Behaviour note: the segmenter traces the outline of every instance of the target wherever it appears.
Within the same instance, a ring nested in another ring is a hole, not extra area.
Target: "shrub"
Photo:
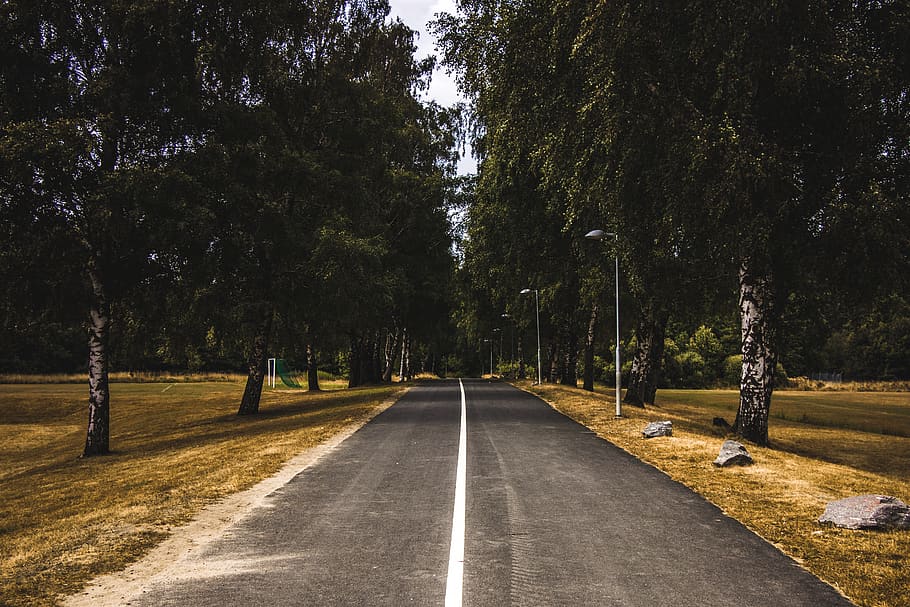
[[[685,351],[675,357],[679,372],[679,383],[680,387],[689,388],[702,388],[706,386],[706,380],[705,375],[706,367],[705,362],[701,355],[693,351]]]

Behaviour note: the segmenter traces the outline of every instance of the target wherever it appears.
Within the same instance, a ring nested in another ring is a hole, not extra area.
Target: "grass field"
[[[725,437],[722,430],[711,423],[716,416],[733,423],[739,394],[734,391],[658,391],[658,407],[642,410],[625,406],[622,419],[615,419],[612,388],[593,394],[577,389],[555,385],[533,386],[525,381],[518,386],[541,395],[556,408],[693,489],[793,557],[806,568],[838,588],[863,607],[907,607],[910,603],[910,532],[876,532],[852,531],[822,526],[816,522],[828,501],[858,494],[877,493],[895,496],[910,502],[910,393],[806,392],[775,392],[769,433],[773,448],[747,447],[757,462],[751,467],[716,469],[712,463]],[[673,420],[673,437],[644,440],[640,432],[648,421]]]
[[[0,385],[0,600],[0,606],[53,606],[58,595],[76,592],[93,576],[123,568],[212,501],[247,488],[278,470],[293,455],[330,437],[351,421],[363,419],[397,391],[397,386],[342,391],[343,382],[322,382],[328,391],[314,394],[282,389],[264,392],[261,416],[238,418],[235,413],[243,387],[241,381],[112,384],[112,456],[79,460],[85,435],[87,389],[84,384],[36,384]],[[711,423],[714,416],[733,421],[738,395],[733,391],[660,391],[658,408],[641,410],[625,407],[625,418],[613,420],[612,390],[593,393],[555,385],[536,387],[521,383],[601,435],[690,486],[865,607],[906,607],[910,602],[910,532],[868,533],[822,527],[816,522],[828,500],[864,493],[885,493],[910,502],[910,393],[777,392],[772,409],[771,450],[750,446],[757,464],[747,468],[717,470],[711,464],[725,436]],[[646,422],[660,419],[674,421],[674,437],[644,441],[639,432]]]
[[[185,523],[206,504],[249,487],[277,471],[292,456],[329,438],[354,421],[363,420],[401,388],[394,386],[312,393],[294,390],[265,391],[260,415],[242,418],[235,415],[244,386],[238,381],[176,383],[112,383],[111,456],[79,459],[85,438],[87,391],[86,385],[58,384],[0,385],[0,557],[0,606],[54,606],[57,595],[77,592],[86,581],[99,574],[119,570],[163,539],[172,527]]]

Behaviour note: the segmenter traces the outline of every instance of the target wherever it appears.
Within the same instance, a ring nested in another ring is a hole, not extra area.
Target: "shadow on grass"
[[[841,465],[872,473],[893,476],[900,474],[900,470],[910,469],[910,441],[902,424],[896,424],[887,432],[877,432],[872,428],[878,423],[869,421],[870,411],[863,405],[858,405],[852,410],[846,407],[838,407],[834,419],[819,418],[824,413],[812,414],[802,412],[792,403],[784,403],[776,413],[772,407],[769,423],[770,449]],[[722,405],[716,394],[693,392],[690,399],[681,391],[664,400],[662,408],[650,410],[671,414],[677,419],[679,428],[706,437],[723,437],[736,439],[735,435],[713,424],[713,417],[722,417],[732,424],[736,413],[736,404]],[[801,406],[812,406],[811,399]],[[823,413],[827,409],[819,407]]]

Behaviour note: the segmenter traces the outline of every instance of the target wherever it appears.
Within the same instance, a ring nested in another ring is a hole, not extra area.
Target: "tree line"
[[[109,370],[162,366],[185,368],[244,368],[248,376],[239,414],[257,413],[267,356],[284,350],[310,369],[310,387],[318,389],[317,354],[347,350],[351,385],[390,379],[395,351],[403,353],[399,363],[421,348],[426,357],[444,338],[449,306],[446,286],[454,270],[449,212],[460,198],[454,171],[459,112],[422,100],[434,62],[415,58],[414,31],[389,16],[388,2],[352,0],[213,2],[202,0],[146,0],[126,3],[11,0],[0,5],[0,268],[4,288],[0,299],[5,371],[85,366],[85,329],[88,334],[89,421],[84,456],[109,452]]]
[[[497,340],[517,347],[518,373],[537,363],[536,303],[539,309],[543,379],[592,389],[595,377],[610,378],[614,347],[623,349],[627,404],[653,404],[658,385],[700,386],[738,375],[741,387],[737,431],[764,444],[771,396],[781,372],[838,371],[857,378],[902,378],[910,374],[908,327],[910,124],[908,93],[910,11],[900,2],[815,1],[801,4],[576,2],[569,0],[462,0],[434,23],[443,59],[471,101],[466,111],[421,101],[434,61],[415,59],[414,32],[390,18],[386,1],[334,0],[219,3],[202,0],[147,0],[125,4],[8,1],[0,5],[0,311],[4,341],[0,370],[16,371],[89,369],[89,424],[85,455],[108,451],[110,369],[242,370],[248,375],[239,413],[257,412],[267,356],[277,354],[308,370],[309,387],[318,389],[317,367],[347,373],[351,386],[409,376],[414,368],[470,374],[493,366]],[[480,161],[476,179],[453,176],[461,134],[469,133]],[[620,344],[612,337],[614,260],[620,267]],[[584,238],[594,228],[617,235],[596,243]]]
[[[456,13],[440,15],[435,23],[445,62],[459,73],[459,85],[472,101],[475,147],[481,158],[459,280],[463,297],[458,322],[475,340],[486,336],[504,313],[526,325],[535,321],[518,293],[527,288],[539,290],[545,377],[575,386],[579,354],[583,352],[584,386],[592,388],[595,336],[614,315],[611,288],[614,256],[619,258],[624,329],[634,348],[625,401],[640,406],[654,401],[672,323],[687,325],[690,336],[708,317],[738,315],[740,405],[734,427],[745,438],[764,445],[775,376],[781,362],[804,368],[823,362],[864,373],[906,374],[906,331],[905,313],[910,239],[910,108],[908,90],[910,11],[905,3],[822,0],[798,3],[692,2],[677,4],[618,1],[586,3],[569,0],[459,0]],[[822,351],[871,333],[887,338],[865,351]],[[618,235],[600,242],[586,241],[584,235],[595,228]],[[873,360],[882,349],[896,353],[886,365]]]

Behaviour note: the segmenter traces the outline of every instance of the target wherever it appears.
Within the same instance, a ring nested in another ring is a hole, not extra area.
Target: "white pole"
[[[537,329],[537,348],[538,370],[538,385],[542,385],[542,374],[541,357],[540,334],[539,311],[539,291],[535,288],[536,319]]]
[[[585,237],[593,240],[602,241],[605,236],[613,236],[615,240],[615,301],[616,323],[615,369],[615,392],[616,396],[615,413],[616,417],[622,417],[621,402],[621,377],[620,344],[620,320],[619,297],[618,232],[612,233],[597,229],[587,233]]]
[[[617,249],[615,260],[615,295],[616,317],[616,342],[615,363],[616,367],[615,371],[616,391],[616,417],[622,417],[621,402],[621,377],[620,354],[620,319],[619,296],[619,278],[618,251]],[[618,234],[615,234],[616,240],[618,244]]]
[[[267,383],[270,388],[275,388],[276,381],[277,367],[277,362],[276,358],[269,358],[267,361]]]

